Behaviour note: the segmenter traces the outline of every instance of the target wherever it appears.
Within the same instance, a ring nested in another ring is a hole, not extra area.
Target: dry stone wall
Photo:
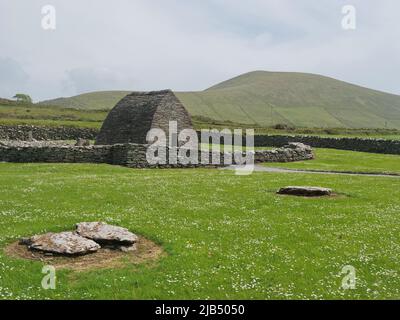
[[[271,150],[255,151],[254,159],[256,163],[269,162],[291,162],[308,160],[312,160],[315,156],[311,147],[307,145],[300,143],[290,143],[279,149]]]
[[[385,154],[400,154],[400,140],[377,139],[357,138],[345,138],[325,137],[311,136],[289,135],[254,135],[254,147],[282,147],[291,142],[300,142],[315,148],[329,148],[343,150],[355,151]],[[214,141],[224,141],[220,134],[210,134],[210,143],[212,143],[211,137],[214,137]],[[243,142],[242,145],[246,145],[246,139],[244,136],[236,140]],[[199,131],[198,134],[199,139],[201,138],[201,134]]]
[[[341,138],[310,136],[286,135],[255,135],[255,147],[281,147],[293,141],[300,142],[315,148],[329,148],[354,151],[387,154],[400,154],[400,141],[396,140],[378,139],[346,138]],[[80,138],[84,139],[95,140],[100,130],[92,128],[56,127],[34,126],[29,125],[7,126],[2,125],[0,128],[0,140],[18,140],[25,141],[29,140],[31,131],[33,139],[41,141],[49,140],[76,140]],[[247,142],[244,139],[243,146]]]
[[[52,143],[38,143],[4,142],[0,144],[0,162],[27,163],[101,163],[125,166],[135,168],[170,168],[216,166],[224,166],[225,157],[227,154],[222,153],[214,154],[208,151],[198,152],[198,164],[183,164],[178,158],[178,164],[174,164],[170,163],[157,165],[150,165],[146,156],[148,145],[138,144],[122,144],[97,146],[85,146],[59,145]],[[313,154],[312,149],[302,144],[290,144],[289,146],[275,150],[260,151],[254,152],[254,162],[285,162],[305,160],[309,160],[313,158]],[[210,165],[202,163],[203,156],[208,157],[210,163],[212,163],[213,155],[219,156],[220,164],[212,164]],[[167,160],[169,150],[165,150]],[[236,158],[231,153],[229,157]]]
[[[112,146],[98,146],[78,147],[66,145],[64,146],[26,146],[0,145],[0,161],[3,162],[26,163],[33,163],[37,162],[44,163],[109,163]]]
[[[293,136],[271,135],[261,135],[259,136],[255,136],[255,146],[261,147],[264,146],[268,146],[281,147],[293,141],[300,142],[315,148],[329,148],[354,151],[385,154],[400,154],[400,140],[373,139],[351,138],[336,138],[312,136]]]
[[[93,140],[95,139],[98,133],[98,129],[92,128],[59,127],[34,126],[32,125],[22,125],[10,126],[0,125],[0,140],[20,140],[24,141],[28,140],[32,138],[36,140],[75,140],[79,138]]]

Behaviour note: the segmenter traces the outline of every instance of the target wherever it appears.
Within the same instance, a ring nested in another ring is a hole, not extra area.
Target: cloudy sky
[[[361,85],[393,93],[400,94],[400,26],[400,0],[347,0],[121,0],[0,0],[0,97],[11,97],[17,92],[29,93],[35,101],[62,96],[68,96],[95,90],[151,90],[169,88],[179,91],[202,90],[216,83],[252,70],[291,71],[318,73]],[[353,5],[357,10],[357,25],[355,30],[344,30],[341,23],[343,18],[342,9],[343,5]],[[42,28],[42,9],[43,5],[53,5],[56,10],[56,30],[46,30]]]

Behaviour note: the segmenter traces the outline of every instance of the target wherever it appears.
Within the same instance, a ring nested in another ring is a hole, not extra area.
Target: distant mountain
[[[369,89],[327,77],[313,74],[280,72],[255,71],[239,76],[216,85],[206,90],[198,92],[175,92],[193,116],[200,116],[219,121],[229,121],[237,123],[270,126],[278,124],[286,124],[298,127],[312,127],[381,128],[387,127],[400,129],[400,96]],[[87,109],[108,109],[112,107],[129,92],[123,91],[107,91],[90,93],[68,98],[46,101],[48,104]]]

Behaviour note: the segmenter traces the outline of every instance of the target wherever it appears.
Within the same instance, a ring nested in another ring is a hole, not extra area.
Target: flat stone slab
[[[92,240],[100,244],[122,246],[132,246],[138,241],[138,237],[125,228],[111,225],[101,222],[84,222],[76,225],[76,231],[79,235]]]
[[[33,236],[30,240],[29,248],[35,250],[43,251],[43,252],[66,255],[81,255],[95,252],[100,249],[100,245],[93,241],[84,237],[80,236],[73,232],[63,232],[59,233],[48,233],[46,234]]]
[[[311,197],[328,196],[332,195],[332,189],[320,187],[311,187],[293,186],[289,186],[287,187],[282,188],[277,192],[278,194],[287,195],[300,196]]]

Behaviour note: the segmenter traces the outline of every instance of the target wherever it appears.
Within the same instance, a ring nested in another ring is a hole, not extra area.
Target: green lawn
[[[312,174],[282,174],[258,172],[250,176],[236,176],[230,171],[211,169],[173,170],[138,170],[105,165],[41,164],[0,164],[0,246],[3,247],[21,237],[49,231],[70,230],[77,221],[101,220],[124,226],[161,244],[168,254],[154,267],[142,266],[138,268],[128,265],[121,269],[80,272],[64,270],[57,273],[57,289],[49,292],[41,288],[42,263],[12,259],[0,253],[0,297],[15,299],[35,298],[78,299],[93,298],[117,299],[183,299],[187,298],[238,299],[400,298],[400,246],[400,179],[377,177],[349,177]],[[333,188],[340,197],[311,199],[277,196],[274,191],[285,185],[319,185]],[[341,270],[346,265],[353,265],[357,271],[357,289],[344,291],[341,287]]]
[[[316,156],[316,160],[287,163],[265,163],[264,165],[272,167],[277,167],[293,169],[332,171],[354,172],[377,173],[389,173],[400,174],[400,156],[396,155],[387,155],[370,153],[347,151],[331,149],[314,149]]]

